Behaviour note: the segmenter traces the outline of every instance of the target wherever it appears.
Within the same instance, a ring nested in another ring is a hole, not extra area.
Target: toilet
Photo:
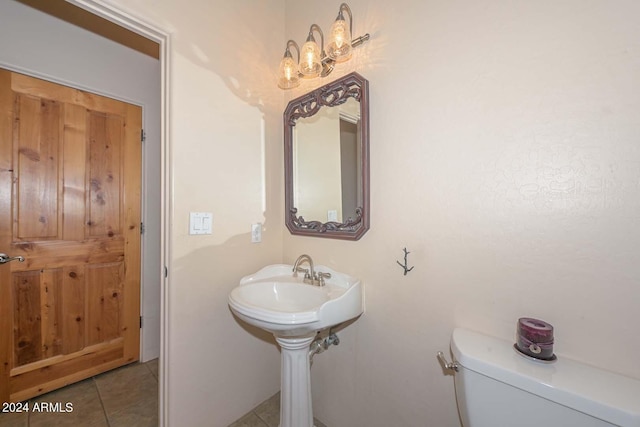
[[[459,413],[464,427],[603,427],[607,426],[640,427],[640,381],[559,356],[553,363],[546,363],[528,358],[518,353],[511,342],[463,329],[454,329],[450,346],[455,360],[450,366],[457,370],[454,381]],[[615,353],[610,360],[615,363]]]

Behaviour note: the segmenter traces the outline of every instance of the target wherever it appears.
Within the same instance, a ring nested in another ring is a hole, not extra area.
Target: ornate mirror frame
[[[291,234],[349,240],[358,240],[368,231],[370,218],[369,211],[369,107],[368,81],[357,73],[353,72],[289,102],[284,112],[285,168],[285,223]],[[293,160],[294,128],[298,119],[313,116],[323,107],[334,107],[342,104],[353,97],[360,105],[360,133],[359,148],[361,173],[359,180],[362,186],[361,196],[357,201],[357,205],[355,218],[348,217],[345,222],[324,222],[312,219],[307,219],[297,215],[298,210],[294,205],[294,182],[293,173],[294,169]]]

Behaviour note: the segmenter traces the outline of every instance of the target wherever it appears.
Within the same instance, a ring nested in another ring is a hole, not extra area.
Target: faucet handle
[[[325,285],[325,279],[327,279],[331,278],[331,273],[325,272],[317,272],[317,278],[321,287]]]
[[[313,283],[313,279],[310,273],[309,269],[301,268],[302,267],[297,267],[294,271],[294,277],[297,277],[297,273],[299,272],[304,273],[304,277],[303,281],[306,283],[310,281],[312,285]]]

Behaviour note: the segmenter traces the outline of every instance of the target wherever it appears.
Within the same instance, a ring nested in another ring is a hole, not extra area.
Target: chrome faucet
[[[297,259],[294,264],[293,269],[293,274],[296,278],[298,272],[304,272],[304,277],[303,281],[312,285],[316,285],[316,281],[318,286],[325,286],[325,278],[331,278],[331,273],[315,272],[314,267],[313,261],[310,256],[306,254],[301,254]],[[307,269],[300,267],[300,265],[306,261],[310,267]]]
[[[315,274],[313,261],[310,256],[306,254],[301,254],[297,259],[294,264],[293,269],[294,277],[296,277],[298,272],[305,272],[304,279],[305,282],[310,281],[312,285]],[[309,265],[309,269],[305,269],[299,266],[306,261]]]

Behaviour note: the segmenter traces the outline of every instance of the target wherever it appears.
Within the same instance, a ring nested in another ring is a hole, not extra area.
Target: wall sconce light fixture
[[[324,43],[324,35],[320,27],[315,24],[311,25],[306,41],[300,49],[295,41],[289,40],[283,57],[280,63],[278,78],[278,86],[283,89],[290,89],[296,87],[300,84],[300,78],[306,78],[325,77],[333,71],[334,64],[349,60],[352,55],[352,49],[362,44],[371,37],[368,33],[351,40],[353,18],[350,8],[346,3],[342,3],[337,17],[331,28],[326,53]],[[294,46],[298,54],[298,62],[294,62],[290,48]],[[321,45],[318,45],[314,36],[314,31],[320,35]],[[348,27],[342,11],[346,11],[349,17]]]

